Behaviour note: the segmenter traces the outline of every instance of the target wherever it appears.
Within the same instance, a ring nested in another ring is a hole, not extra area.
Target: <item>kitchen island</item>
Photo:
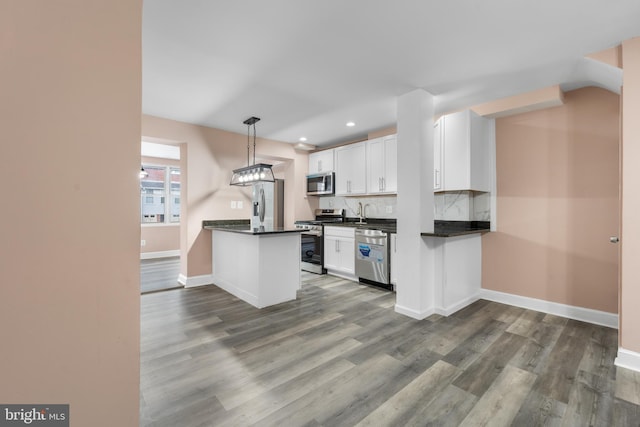
[[[212,231],[212,270],[213,284],[256,307],[261,308],[296,299],[296,293],[301,285],[300,258],[300,229],[264,227],[252,228],[248,221],[203,221],[203,228]]]

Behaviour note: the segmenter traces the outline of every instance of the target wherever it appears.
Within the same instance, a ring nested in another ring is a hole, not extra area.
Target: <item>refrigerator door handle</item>
[[[260,198],[259,212],[260,224],[264,223],[265,216],[266,210],[266,202],[264,190],[263,188],[260,188],[259,196]]]

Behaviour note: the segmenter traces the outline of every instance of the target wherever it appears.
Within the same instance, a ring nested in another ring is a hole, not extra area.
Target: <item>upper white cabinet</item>
[[[314,174],[334,171],[334,149],[329,149],[309,154],[309,163],[308,174]]]
[[[364,142],[350,144],[335,148],[335,195],[340,196],[361,195],[366,193],[366,180],[367,176],[366,169],[366,146]]]
[[[442,154],[443,150],[443,136],[442,125],[444,120],[442,118],[434,123],[434,191],[438,191],[442,190],[442,162],[443,158]]]
[[[434,127],[434,191],[450,191],[469,190],[489,192],[491,188],[490,161],[490,120],[479,116],[470,110],[467,110],[446,115],[440,118]]]
[[[397,192],[397,139],[396,135],[391,135],[366,141],[367,157],[367,194],[385,194]]]

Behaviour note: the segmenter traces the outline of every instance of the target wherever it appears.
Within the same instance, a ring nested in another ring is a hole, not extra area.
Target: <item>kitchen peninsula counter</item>
[[[203,221],[203,229],[212,230],[225,231],[244,234],[253,235],[279,234],[284,233],[301,233],[300,229],[280,227],[265,227],[251,228],[250,222],[242,223],[233,222],[228,224],[223,223],[221,224],[216,221]]]
[[[453,237],[490,232],[490,223],[487,221],[450,221],[436,220],[434,223],[434,232],[425,232],[421,233],[421,236],[426,237]]]
[[[249,220],[224,220],[222,221],[203,221],[203,229],[212,231],[212,272],[213,284],[256,307],[261,308],[296,299],[296,294],[301,285],[300,258],[300,234],[303,230],[283,228],[251,228]]]
[[[433,233],[420,233],[433,253],[434,263],[434,276],[436,289],[434,303],[436,313],[447,316],[467,306],[479,298],[481,288],[482,262],[481,252],[482,244],[482,234],[490,231],[489,222],[479,221],[447,221],[435,220]]]

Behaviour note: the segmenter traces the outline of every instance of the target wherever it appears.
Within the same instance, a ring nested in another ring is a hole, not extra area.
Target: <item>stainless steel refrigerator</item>
[[[274,183],[268,182],[262,182],[253,184],[253,206],[251,222],[251,227],[254,228],[264,227],[265,229],[283,227],[284,223],[284,180],[280,179],[276,179]]]

